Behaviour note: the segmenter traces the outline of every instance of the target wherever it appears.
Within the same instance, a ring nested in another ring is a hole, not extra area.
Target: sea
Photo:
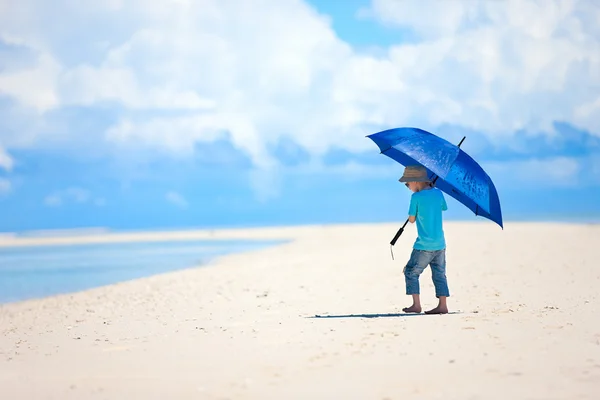
[[[234,253],[255,250],[282,243],[284,241],[200,240],[187,241],[143,242],[32,246],[0,248],[0,303],[8,303],[60,294],[71,293],[102,286],[168,272],[205,266],[218,257]]]

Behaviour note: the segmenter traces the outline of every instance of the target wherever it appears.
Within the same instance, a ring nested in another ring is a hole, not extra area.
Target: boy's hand
[[[410,223],[414,223],[416,220],[416,216],[409,216],[409,218],[408,218]]]

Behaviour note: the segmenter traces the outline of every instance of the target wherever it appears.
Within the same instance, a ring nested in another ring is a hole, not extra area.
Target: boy
[[[427,266],[431,265],[432,277],[435,288],[436,296],[439,300],[439,305],[425,314],[448,314],[447,299],[449,292],[445,272],[445,250],[446,246],[442,223],[442,211],[448,210],[442,191],[433,187],[424,166],[406,166],[403,176],[398,180],[404,183],[412,192],[409,210],[409,221],[417,224],[418,236],[413,246],[413,250],[410,259],[404,269],[407,295],[412,295],[413,305],[402,309],[405,313],[421,313],[419,276]]]

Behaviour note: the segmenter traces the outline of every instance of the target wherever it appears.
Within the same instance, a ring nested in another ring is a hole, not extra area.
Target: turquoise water
[[[204,265],[216,257],[232,253],[257,249],[281,243],[281,241],[212,241],[201,241],[92,244],[81,245],[20,247],[0,249],[0,303],[4,303],[79,291],[87,289],[166,272]]]

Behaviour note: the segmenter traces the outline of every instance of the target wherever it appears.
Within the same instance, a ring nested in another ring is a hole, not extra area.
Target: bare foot
[[[425,311],[425,314],[447,314],[448,312],[448,307],[438,306],[437,307],[431,310],[427,311]]]
[[[411,307],[406,307],[402,309],[404,312],[409,313],[421,313],[422,310],[420,306],[417,306],[413,304]]]

